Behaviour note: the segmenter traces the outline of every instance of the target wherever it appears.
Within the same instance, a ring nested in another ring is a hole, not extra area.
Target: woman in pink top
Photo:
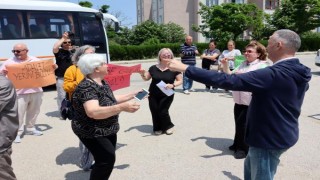
[[[242,91],[233,91],[232,93],[235,104],[234,107],[235,129],[235,133],[234,142],[228,149],[235,151],[234,157],[237,159],[245,158],[248,152],[248,146],[244,141],[246,126],[246,118],[247,110],[249,106],[251,99],[251,93]],[[229,64],[227,60],[222,60],[221,62],[223,65],[223,71],[229,74],[236,73],[236,74],[240,73],[244,73],[267,67],[269,65],[266,61],[267,54],[266,49],[263,45],[257,42],[253,42],[246,46],[245,50],[244,55],[246,59],[242,64],[232,71],[231,72],[228,66]]]

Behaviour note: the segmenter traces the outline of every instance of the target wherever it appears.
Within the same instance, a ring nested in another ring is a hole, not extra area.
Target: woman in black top
[[[86,147],[87,147],[94,157],[95,163],[90,175],[90,180],[107,180],[111,174],[115,161],[115,153],[117,138],[116,134],[119,129],[118,117],[120,112],[136,112],[141,107],[136,101],[130,101],[139,91],[123,95],[115,96],[109,86],[104,79],[108,72],[108,66],[105,59],[102,55],[94,54],[84,54],[80,59],[77,65],[85,76],[85,77],[79,84],[73,94],[72,99],[72,103],[75,111],[73,120],[72,121],[72,129]]]
[[[165,88],[169,89],[173,89],[177,86],[182,85],[182,74],[179,72],[172,72],[167,68],[167,64],[170,59],[173,59],[173,55],[172,51],[168,48],[164,48],[159,51],[158,56],[158,64],[154,65],[150,67],[148,73],[143,69],[140,70],[140,73],[143,80],[147,81],[152,79],[149,89],[150,94],[148,98],[149,100],[149,106],[152,116],[153,126],[153,130],[156,135],[160,135],[164,132],[168,135],[172,135],[174,125],[171,120],[169,113],[169,109],[174,98],[174,94],[170,96],[168,96],[160,90],[157,84],[162,81],[166,84]]]

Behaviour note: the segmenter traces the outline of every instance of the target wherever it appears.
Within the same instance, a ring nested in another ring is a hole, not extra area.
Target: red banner
[[[130,86],[130,77],[132,73],[137,72],[141,69],[141,64],[136,65],[128,67],[129,66],[124,66],[112,64],[108,64],[108,75],[106,75],[104,79],[107,81],[113,91]]]

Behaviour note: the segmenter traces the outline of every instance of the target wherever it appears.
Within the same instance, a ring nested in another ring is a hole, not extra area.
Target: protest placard
[[[105,77],[104,79],[107,81],[113,91],[130,86],[130,77],[132,73],[137,72],[141,69],[141,64],[136,65],[132,66],[124,66],[112,64],[108,64],[108,73]]]
[[[8,71],[7,77],[12,81],[12,82],[16,89],[29,88],[42,87],[57,83],[56,82],[56,80],[53,65],[53,60],[51,59],[49,60],[42,60],[38,61],[28,62],[17,64],[9,64],[5,67]]]

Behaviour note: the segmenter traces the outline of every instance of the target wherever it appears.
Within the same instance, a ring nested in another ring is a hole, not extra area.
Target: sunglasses
[[[12,50],[12,53],[20,53],[21,51],[25,51],[25,49],[23,50]]]
[[[71,41],[66,41],[68,42],[63,42],[63,44],[71,44]]]

